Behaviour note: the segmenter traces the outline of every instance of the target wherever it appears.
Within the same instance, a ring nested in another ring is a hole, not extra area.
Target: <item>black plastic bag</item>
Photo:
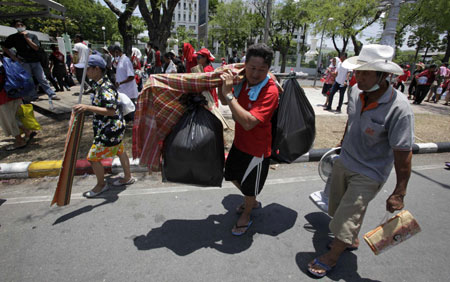
[[[313,108],[309,102],[303,90],[298,83],[296,78],[289,78],[284,82],[283,87],[284,91],[280,97],[279,106],[272,119],[272,154],[271,158],[276,161],[282,163],[291,163],[301,156],[309,151],[315,139],[315,114]]]
[[[164,142],[163,155],[163,167],[162,171],[163,181],[168,181],[205,186],[221,186],[223,178],[224,164],[225,160],[224,155],[224,148],[223,129],[222,124],[218,118],[203,106],[206,102],[203,96],[192,96],[190,93],[189,106],[187,111],[166,138]]]

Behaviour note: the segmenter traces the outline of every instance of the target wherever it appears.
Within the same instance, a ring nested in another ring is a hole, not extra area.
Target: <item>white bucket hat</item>
[[[342,67],[352,70],[361,70],[378,71],[402,75],[404,70],[398,65],[392,61],[394,53],[394,49],[390,46],[377,44],[371,44],[363,46],[359,56],[350,57],[342,63]]]

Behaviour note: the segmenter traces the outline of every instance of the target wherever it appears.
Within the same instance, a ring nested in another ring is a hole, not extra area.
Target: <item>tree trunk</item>
[[[105,0],[105,2],[112,11],[119,17],[118,22],[118,26],[119,32],[123,39],[123,51],[127,56],[131,57],[133,39],[132,30],[132,26],[129,20],[131,17],[133,12],[136,8],[138,4],[139,0],[130,0],[126,3],[126,7],[124,12],[122,12],[113,5],[109,0]]]
[[[355,35],[352,35],[351,38],[354,48],[355,56],[358,56],[362,48],[362,43],[358,41]]]
[[[149,38],[150,42],[157,46],[163,53],[167,46],[167,40],[171,34],[171,26],[173,14],[175,8],[179,1],[180,0],[169,0],[165,1],[153,0],[150,1],[151,11],[147,5],[146,0],[139,0],[139,9],[143,18],[147,25]],[[162,7],[162,15],[160,11]]]
[[[425,61],[425,59],[427,55],[429,48],[429,46],[427,46],[424,54],[422,59],[423,61],[424,63]]]
[[[450,31],[447,31],[447,45],[446,52],[442,61],[444,63],[448,63],[450,58]]]
[[[281,53],[281,57],[282,61],[280,69],[280,73],[284,73],[285,71],[287,58],[288,48],[282,48],[282,51],[279,53]]]

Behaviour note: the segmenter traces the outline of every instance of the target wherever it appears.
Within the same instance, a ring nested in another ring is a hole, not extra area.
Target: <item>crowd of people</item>
[[[436,64],[431,64],[426,67],[424,63],[420,62],[416,64],[413,74],[411,76],[411,66],[407,64],[400,64],[404,73],[397,75],[391,75],[390,79],[395,89],[399,89],[402,94],[405,91],[407,82],[410,81],[407,92],[409,100],[413,100],[413,104],[419,105],[424,101],[437,103],[445,94],[445,101],[442,105],[449,105],[450,95],[447,94],[450,92],[450,70],[447,63],[442,63],[438,68]],[[329,65],[325,71],[321,80],[323,82],[322,93],[326,98],[324,105],[325,110],[332,111],[331,107],[334,95],[339,90],[339,103],[336,109],[337,113],[341,111],[346,89],[347,89],[347,102],[353,87],[356,82],[354,73],[344,68],[341,63],[348,55],[344,53],[339,57],[332,58]]]

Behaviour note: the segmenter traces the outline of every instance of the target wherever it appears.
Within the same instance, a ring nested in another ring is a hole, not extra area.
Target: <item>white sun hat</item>
[[[342,63],[343,67],[350,70],[362,70],[377,71],[391,73],[399,75],[403,75],[403,69],[398,65],[392,61],[394,54],[394,50],[391,46],[376,44],[371,44],[363,46],[359,56],[350,57]]]

